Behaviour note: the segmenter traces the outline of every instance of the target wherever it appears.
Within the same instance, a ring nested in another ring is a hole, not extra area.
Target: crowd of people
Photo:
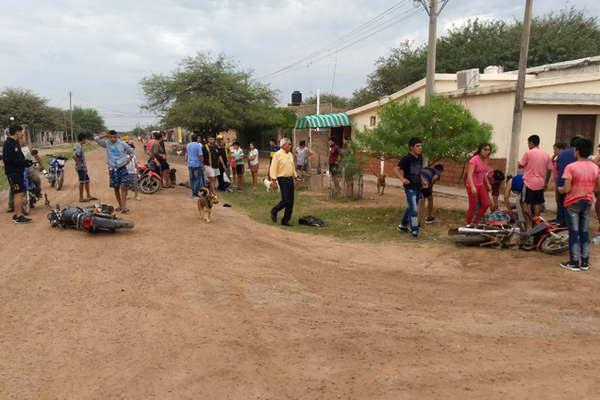
[[[466,219],[468,225],[481,223],[488,210],[496,211],[502,208],[499,199],[500,194],[504,192],[504,208],[509,211],[516,207],[510,199],[513,195],[524,213],[524,218],[527,228],[531,228],[545,207],[545,193],[553,175],[555,180],[557,216],[552,222],[558,226],[567,227],[569,232],[569,260],[560,263],[561,267],[574,271],[589,269],[589,224],[592,205],[595,199],[596,214],[600,224],[600,204],[598,200],[600,193],[600,146],[598,156],[592,157],[593,145],[590,140],[577,137],[573,138],[568,146],[560,143],[555,143],[553,157],[540,148],[540,137],[532,134],[528,139],[528,150],[524,154],[518,164],[519,172],[515,175],[505,177],[504,173],[490,166],[491,143],[481,143],[468,162],[465,183],[468,200]],[[400,160],[395,171],[404,187],[407,201],[407,208],[398,227],[399,231],[411,233],[414,238],[419,235],[420,224],[419,211],[425,201],[428,201],[426,222],[431,223],[435,220],[432,214],[433,205],[432,188],[443,173],[443,167],[440,163],[431,168],[423,168],[423,142],[418,138],[411,138],[409,142],[409,153]]]
[[[523,211],[526,225],[530,229],[545,208],[545,194],[553,175],[556,194],[556,219],[550,222],[569,229],[569,260],[561,263],[562,267],[571,270],[589,270],[589,222],[594,198],[596,214],[600,220],[600,148],[597,156],[592,158],[593,146],[590,140],[574,137],[569,144],[555,143],[552,156],[540,148],[540,137],[532,134],[528,139],[528,149],[518,163],[519,171],[513,176],[505,176],[503,172],[490,166],[491,144],[482,142],[467,163],[465,185],[468,201],[465,223],[469,225],[481,223],[488,212],[515,208],[513,197]],[[257,188],[260,161],[259,150],[252,142],[246,152],[237,141],[229,143],[220,135],[204,138],[193,133],[190,142],[184,148],[192,197],[198,197],[201,188],[205,187],[214,195],[218,191],[244,190],[246,167],[252,177],[251,189]],[[444,167],[441,163],[426,168],[423,164],[423,141],[412,137],[408,143],[409,153],[399,160],[395,172],[404,187],[407,203],[406,209],[397,230],[419,236],[421,216],[426,224],[435,223],[433,196],[433,188],[443,175]],[[273,188],[281,192],[281,200],[270,212],[273,222],[277,222],[279,212],[285,209],[281,224],[289,227],[294,203],[294,190],[314,154],[302,140],[294,150],[290,140],[284,137],[278,144],[273,138],[269,142],[269,165],[266,176]],[[36,151],[29,150],[22,126],[11,126],[3,148],[5,171],[9,184],[9,209],[15,223],[26,223],[31,221],[22,211],[25,172],[41,188],[40,172],[44,165]],[[136,201],[140,199],[135,145],[112,130],[93,139],[105,150],[109,177],[109,185],[114,191],[118,212],[128,213],[127,196],[129,191],[134,191]],[[163,132],[156,132],[143,144],[149,165],[162,177],[162,188],[173,188]],[[98,200],[90,194],[90,181],[84,148],[87,138],[83,135],[79,135],[73,149],[73,158],[79,182],[79,202]],[[333,187],[339,191],[340,162],[345,155],[333,138],[329,139],[328,165]]]

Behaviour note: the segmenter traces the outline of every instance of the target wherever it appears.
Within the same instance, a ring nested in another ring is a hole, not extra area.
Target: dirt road
[[[217,207],[213,225],[202,223],[188,192],[178,187],[130,204],[135,231],[94,237],[81,232],[50,230],[43,210],[34,210],[34,224],[16,227],[5,213],[0,218],[0,399],[472,399],[545,399],[600,398],[600,264],[588,272],[571,273],[556,267],[559,259],[517,251],[463,250],[448,246],[405,243],[399,239],[396,245],[359,244],[306,235],[257,224],[235,210]],[[101,151],[89,153],[93,192],[111,202]],[[67,167],[65,190],[51,197],[63,205],[78,199],[72,162]]]

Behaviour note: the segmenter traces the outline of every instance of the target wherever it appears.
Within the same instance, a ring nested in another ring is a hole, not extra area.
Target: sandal
[[[117,207],[115,210],[115,212],[121,212],[124,210],[120,207]]]
[[[121,213],[125,214],[129,213],[130,210],[127,208],[123,208],[121,211]]]

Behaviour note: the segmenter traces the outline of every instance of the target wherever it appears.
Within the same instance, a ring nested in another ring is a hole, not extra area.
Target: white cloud
[[[150,73],[165,73],[175,68],[180,59],[200,51],[222,52],[234,58],[242,68],[255,70],[257,76],[265,75],[322,47],[397,3],[386,0],[158,0],[151,2],[127,0],[105,0],[101,2],[88,0],[23,0],[19,2],[5,2],[0,19],[2,30],[0,37],[3,61],[0,65],[0,87],[16,86],[29,88],[50,99],[54,104],[65,106],[65,97],[69,90],[73,91],[76,104],[99,106],[104,111],[109,125],[122,130],[149,121],[139,113],[138,105],[142,102],[139,80]],[[427,39],[427,17],[421,13],[409,17],[338,54],[335,90],[338,94],[349,95],[364,83],[377,58],[386,55],[391,47],[406,39],[421,43]],[[440,33],[470,18],[522,18],[523,0],[450,0],[439,21]],[[307,95],[319,89],[329,92],[332,82],[335,57],[327,57],[319,62],[302,64],[288,73],[267,79],[273,88],[280,90],[282,100],[286,102],[292,90],[300,90]],[[538,15],[563,6],[552,0],[537,0],[533,10]],[[571,3],[578,7],[586,7],[590,15],[600,15],[600,6],[596,0],[580,0]],[[412,1],[400,3],[396,16],[412,8]]]

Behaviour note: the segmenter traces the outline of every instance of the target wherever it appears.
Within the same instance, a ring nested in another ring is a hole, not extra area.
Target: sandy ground
[[[399,240],[395,245],[361,244],[296,233],[254,223],[234,209],[216,208],[213,225],[202,223],[187,190],[177,187],[129,204],[137,227],[131,232],[91,236],[82,232],[51,230],[42,209],[35,209],[31,226],[14,226],[5,213],[0,223],[0,399],[559,399],[600,398],[600,265],[588,272],[571,273],[558,268],[558,258],[532,253],[458,248]],[[111,202],[101,151],[88,154],[94,193]],[[77,200],[75,174],[70,162],[63,192],[50,192],[53,200],[65,204]]]

